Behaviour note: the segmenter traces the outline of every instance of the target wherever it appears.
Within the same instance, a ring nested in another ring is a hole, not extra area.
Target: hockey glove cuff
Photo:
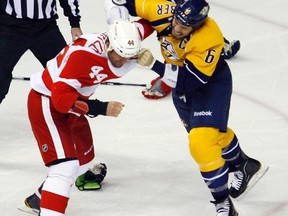
[[[161,79],[161,77],[158,77],[151,81],[151,85],[143,90],[141,92],[144,97],[150,99],[159,99],[165,97],[171,93],[172,89],[171,87],[164,83]]]

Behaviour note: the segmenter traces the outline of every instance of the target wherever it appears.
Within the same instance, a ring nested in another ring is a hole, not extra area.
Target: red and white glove
[[[153,79],[150,84],[152,84],[140,92],[143,94],[144,98],[145,97],[149,99],[159,99],[165,97],[171,93],[172,89],[171,87],[164,83],[161,79],[161,77],[156,77],[158,78]]]

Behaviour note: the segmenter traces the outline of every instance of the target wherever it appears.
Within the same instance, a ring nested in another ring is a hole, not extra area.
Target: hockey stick
[[[110,81],[106,81],[106,82],[101,83],[101,85],[105,85],[118,86],[135,86],[144,87],[148,86],[146,84],[130,83],[114,82]]]
[[[117,82],[108,81],[106,82],[101,83],[101,85],[119,86],[134,86],[145,87],[148,85],[144,84],[131,83],[127,83]],[[13,77],[14,81],[15,80],[30,81],[30,77]]]
[[[30,81],[30,77],[14,77],[11,79],[18,80]]]

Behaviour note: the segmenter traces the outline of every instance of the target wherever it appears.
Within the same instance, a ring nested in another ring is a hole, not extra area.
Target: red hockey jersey
[[[96,34],[89,34],[83,35],[75,41],[67,46],[53,59],[48,62],[44,71],[31,75],[31,86],[36,91],[51,98],[53,104],[58,111],[64,113],[68,113],[70,108],[72,107],[77,98],[88,98],[93,94],[100,83],[110,79],[119,78],[123,76],[137,65],[136,60],[130,60],[120,68],[113,67],[107,56],[107,32],[104,32]]]

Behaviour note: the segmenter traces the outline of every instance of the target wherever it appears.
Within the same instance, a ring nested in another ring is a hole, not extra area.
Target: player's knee
[[[80,165],[78,160],[70,160],[72,161],[68,161],[64,162],[54,165],[49,168],[48,177],[56,177],[68,182],[72,185],[75,181],[77,177]]]
[[[220,148],[225,148],[230,145],[230,144],[233,140],[235,136],[235,135],[232,129],[231,128],[227,128],[227,132],[223,133],[222,132],[223,137],[219,143],[219,145],[222,147]]]
[[[216,134],[214,133],[214,129],[211,128],[207,128],[202,127],[198,128],[195,128],[191,129],[188,136],[189,140],[189,147],[191,155],[195,160],[199,158],[203,158],[203,154],[205,154],[214,142],[214,139],[216,142]]]
[[[222,151],[221,153],[221,148],[218,144],[219,133],[218,129],[214,128],[211,128],[204,127],[200,128],[194,128],[190,131],[189,136],[189,145],[190,153],[191,155],[198,164],[200,168],[201,171],[209,171],[217,169],[222,166],[225,162],[223,158],[221,157]]]

